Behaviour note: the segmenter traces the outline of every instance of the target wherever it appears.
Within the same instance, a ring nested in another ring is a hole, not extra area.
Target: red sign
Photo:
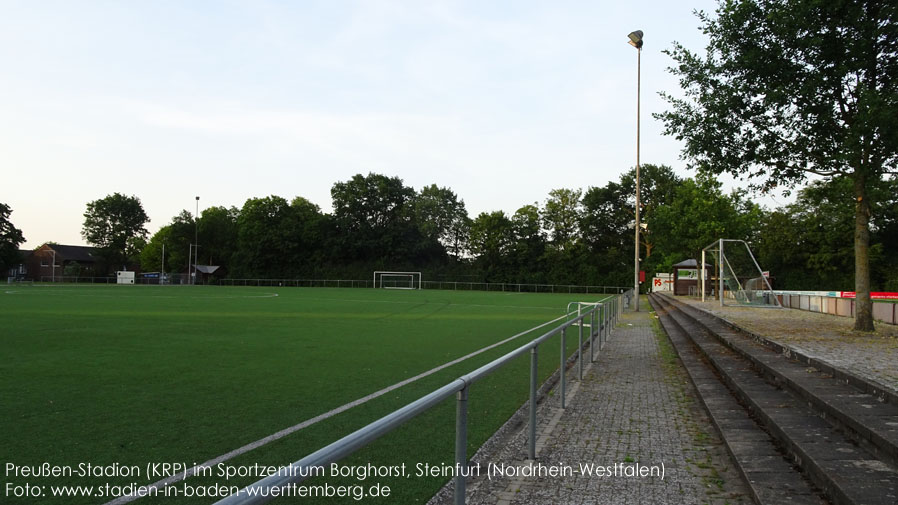
[[[871,292],[871,299],[881,299],[898,300],[898,292]],[[845,291],[841,292],[841,298],[856,298],[856,292],[846,292]]]
[[[645,281],[645,271],[639,271],[639,282],[641,283]]]
[[[662,280],[659,278],[655,278],[654,281],[654,286],[656,286],[658,287],[662,286]]]

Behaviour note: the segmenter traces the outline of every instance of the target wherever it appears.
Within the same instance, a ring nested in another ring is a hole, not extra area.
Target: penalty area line
[[[160,480],[146,486],[145,489],[160,489],[168,485],[184,480],[194,475],[199,468],[212,467],[258,448],[341,413],[416,381],[507,343],[515,339],[568,317],[569,313],[524,331],[498,342],[419,374],[336,408],[238,448],[190,468],[185,471]],[[121,505],[137,500],[140,496],[122,496],[102,505]]]

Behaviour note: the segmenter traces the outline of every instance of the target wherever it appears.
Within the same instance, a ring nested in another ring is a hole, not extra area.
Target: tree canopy
[[[897,170],[898,150],[898,4],[876,0],[721,0],[715,16],[697,13],[710,40],[704,58],[677,43],[668,52],[676,64],[669,70],[679,78],[685,97],[664,94],[672,109],[657,116],[665,122],[666,132],[685,142],[683,153],[701,171],[717,174],[725,172],[748,179],[752,188],[763,190],[794,186],[813,174],[828,178],[844,177],[852,182],[852,194],[840,203],[854,208],[854,233],[855,287],[858,305],[855,329],[873,330],[869,263],[870,217],[875,206],[869,188]]]
[[[22,231],[14,226],[10,220],[12,209],[4,203],[0,203],[0,270],[6,271],[20,261],[19,245],[25,241]]]
[[[81,235],[89,243],[97,247],[106,262],[106,267],[117,267],[126,263],[129,259],[137,256],[148,235],[145,225],[149,222],[149,218],[145,212],[139,199],[135,196],[126,196],[116,192],[101,199],[88,202]]]

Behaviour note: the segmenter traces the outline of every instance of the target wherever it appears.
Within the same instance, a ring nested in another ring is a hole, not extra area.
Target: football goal
[[[742,240],[720,239],[704,248],[702,252],[702,264],[707,265],[706,258],[713,261],[713,272],[711,280],[705,278],[711,266],[700,270],[700,288],[703,302],[708,290],[713,288],[721,306],[728,305],[759,307],[782,307],[770,283],[769,273],[762,271],[746,242]]]
[[[392,289],[422,289],[422,277],[421,272],[408,272],[386,271],[374,271],[374,278],[373,288]]]

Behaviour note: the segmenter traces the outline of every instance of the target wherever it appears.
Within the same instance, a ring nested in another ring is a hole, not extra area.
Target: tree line
[[[241,208],[216,206],[204,209],[198,219],[185,209],[146,241],[145,218],[138,198],[116,194],[88,204],[83,235],[111,258],[128,258],[146,271],[160,271],[164,244],[166,272],[186,272],[190,263],[188,252],[197,234],[199,263],[225,267],[230,278],[320,278],[367,279],[374,270],[422,270],[428,280],[456,280],[485,282],[610,285],[627,286],[632,282],[634,247],[635,170],[631,170],[602,187],[551,190],[544,201],[524,205],[511,214],[498,210],[469,216],[463,200],[449,188],[432,185],[416,190],[397,177],[371,173],[335,183],[331,190],[333,213],[326,213],[304,197],[268,196],[248,199]],[[704,174],[682,179],[668,166],[648,164],[641,166],[641,266],[650,278],[657,272],[670,272],[672,264],[699,256],[702,248],[721,237],[748,241],[763,268],[771,271],[780,289],[849,290],[854,280],[851,238],[854,230],[851,183],[847,177],[815,182],[800,190],[794,204],[770,210],[753,203],[744,189],[725,193],[717,180]],[[891,253],[898,244],[898,181],[889,178],[876,185],[878,207],[872,227],[872,284],[876,290],[898,290],[898,258]],[[117,207],[97,203],[114,199],[145,222],[139,226],[118,226],[99,214],[98,209]],[[135,231],[132,236],[99,240],[93,235],[97,229],[109,230],[110,236],[125,228]]]
[[[115,194],[87,203],[82,236],[98,249],[103,260],[97,271],[114,271],[124,265],[140,266],[144,271],[160,271],[164,244],[166,272],[187,272],[190,245],[198,234],[199,263],[223,266],[230,278],[368,278],[373,270],[421,270],[427,279],[487,282],[608,285],[628,286],[632,281],[635,170],[630,170],[602,187],[551,190],[544,201],[525,204],[510,215],[503,211],[483,212],[471,218],[462,199],[449,188],[432,185],[417,190],[404,184],[400,178],[371,173],[335,183],[331,190],[333,213],[325,213],[306,198],[271,196],[248,199],[241,208],[216,206],[204,209],[198,219],[185,209],[150,237],[146,229],[148,218],[138,197]],[[855,229],[852,180],[846,176],[816,181],[800,190],[794,203],[770,210],[753,203],[744,189],[725,193],[719,182],[707,174],[681,179],[668,166],[647,164],[641,167],[641,215],[646,227],[641,234],[642,268],[650,277],[685,259],[699,258],[701,249],[719,237],[747,240],[763,268],[772,272],[777,288],[803,290],[848,290],[854,283],[854,251],[851,246]],[[873,207],[870,229],[871,289],[898,292],[898,178],[886,178],[871,184]],[[22,232],[11,223],[11,207],[0,203],[0,251],[4,270],[18,263],[17,246],[25,240]]]

